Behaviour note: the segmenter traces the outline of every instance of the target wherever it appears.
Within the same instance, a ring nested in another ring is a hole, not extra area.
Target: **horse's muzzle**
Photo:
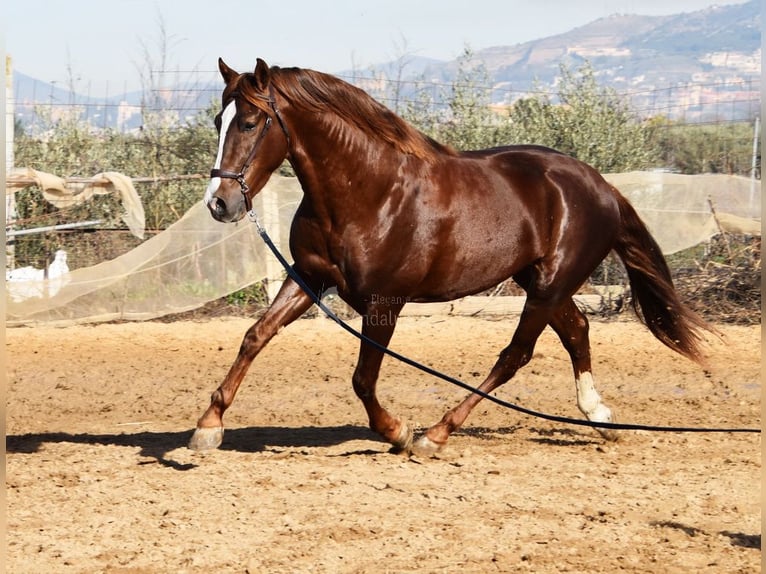
[[[209,206],[209,208],[214,218],[220,221],[223,221],[227,213],[226,204],[224,200],[220,198],[214,198],[214,199]]]
[[[214,197],[207,205],[212,217],[218,221],[225,223],[239,221],[244,216],[243,201],[234,202],[234,205],[228,205],[225,200],[219,197]]]

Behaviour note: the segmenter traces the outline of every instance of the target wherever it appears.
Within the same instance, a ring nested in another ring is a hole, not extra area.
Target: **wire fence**
[[[14,87],[15,117],[25,129],[38,130],[58,118],[75,116],[96,128],[126,131],[141,129],[144,113],[151,112],[164,114],[169,125],[191,121],[217,104],[222,87],[218,72],[193,70],[175,70],[152,73],[151,88],[140,91],[115,94],[105,93],[98,97],[79,93],[75,84],[65,88],[35,80],[18,81]],[[683,82],[670,85],[616,90],[618,96],[630,105],[636,117],[642,119],[661,117],[686,122],[713,125],[753,120],[761,114],[761,76],[741,76],[717,81]],[[338,75],[343,79],[364,89],[382,103],[397,112],[422,104],[421,95],[427,93],[435,109],[448,107],[452,89],[466,87],[456,83],[440,80],[400,80],[362,72],[350,75]],[[507,106],[520,99],[530,97],[544,97],[557,101],[556,87],[539,86],[515,88],[504,83],[490,84],[473,84],[469,87],[485,95],[486,100],[499,107]]]
[[[14,84],[15,117],[25,130],[34,130],[37,121],[41,129],[48,129],[62,118],[74,118],[91,126],[96,130],[140,131],[148,114],[154,114],[170,127],[193,121],[209,121],[209,111],[217,106],[222,86],[218,71],[175,70],[153,73],[149,84],[154,87],[141,92],[82,96],[74,83],[65,89],[40,82],[30,85]],[[679,121],[662,124],[659,129],[670,131],[683,128],[685,122],[693,122],[695,126],[711,130],[708,137],[716,143],[714,153],[720,154],[735,147],[752,146],[752,165],[748,171],[739,168],[732,171],[760,178],[760,143],[758,139],[758,118],[761,104],[760,77],[753,76],[721,81],[677,84],[647,89],[629,89],[617,94],[629,103],[635,115],[640,118],[675,118]],[[397,80],[361,72],[341,78],[361,87],[391,109],[400,110],[419,104],[419,94],[425,91],[431,96],[434,105],[447,107],[452,89],[462,87],[452,82],[437,80]],[[528,89],[515,89],[511,86],[470,83],[471,89],[482,91],[488,97],[484,99],[501,107],[524,97],[545,97],[555,100],[555,88],[538,86]],[[59,241],[77,234],[73,231],[60,231],[58,242],[51,235],[49,253],[54,251]],[[47,215],[37,221],[33,218],[16,220],[16,224],[27,226],[48,224]],[[130,173],[135,183],[161,183],[157,177],[143,178],[144,173]],[[121,233],[114,229],[94,229],[84,232],[94,237],[103,230],[104,236],[114,237]],[[117,247],[110,241],[102,241],[110,253]],[[177,181],[179,177],[169,172],[164,178],[168,181]],[[206,174],[186,174],[184,178],[204,178]],[[702,154],[695,150],[679,149],[677,153]],[[735,123],[745,125],[735,132],[728,128]],[[98,239],[94,244],[94,261],[99,247]],[[66,213],[59,213],[60,219],[66,219]]]

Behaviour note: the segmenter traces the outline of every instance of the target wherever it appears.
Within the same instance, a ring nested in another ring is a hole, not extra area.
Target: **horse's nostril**
[[[214,205],[214,209],[216,214],[219,216],[223,216],[226,212],[226,205],[224,201],[220,198],[216,198]]]

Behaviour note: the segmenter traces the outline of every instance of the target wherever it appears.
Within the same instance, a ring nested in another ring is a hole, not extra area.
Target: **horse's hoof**
[[[434,455],[441,451],[445,444],[439,444],[433,441],[424,435],[412,444],[411,453],[416,456],[426,458]]]
[[[402,422],[398,438],[393,441],[391,451],[394,453],[407,453],[411,452],[413,440],[413,432],[409,425]]]
[[[613,429],[602,428],[596,427],[596,429],[601,435],[604,439],[611,442],[615,442],[619,440],[619,435],[617,431]]]
[[[617,442],[619,438],[619,434],[616,429],[604,428],[596,427],[596,429],[601,435],[605,440],[612,442]],[[613,423],[617,422],[613,411],[609,410],[608,416],[604,418],[601,422],[606,422]]]
[[[194,433],[189,442],[188,447],[193,450],[199,451],[212,450],[217,449],[222,443],[224,430],[222,426],[220,427],[196,428]]]

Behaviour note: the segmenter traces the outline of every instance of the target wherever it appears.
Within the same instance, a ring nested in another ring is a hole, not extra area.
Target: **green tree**
[[[653,140],[653,123],[638,121],[627,102],[612,89],[598,85],[593,68],[588,63],[575,72],[562,65],[557,91],[551,95],[541,91],[515,102],[505,114],[491,108],[491,83],[486,67],[475,61],[469,48],[460,59],[457,75],[450,87],[435,97],[426,83],[422,85],[415,99],[409,103],[404,116],[425,133],[437,140],[463,150],[485,148],[516,143],[544,145],[572,155],[603,172],[613,172],[640,169],[656,165],[659,155]],[[437,99],[446,103],[441,109],[437,104]]]
[[[740,122],[696,125],[656,119],[655,140],[664,165],[684,174],[711,173],[737,174],[747,176],[751,175],[753,159],[753,122]],[[756,152],[756,177],[760,177],[760,144]]]
[[[456,77],[446,98],[449,111],[446,122],[440,124],[437,136],[440,140],[458,149],[467,150],[487,148],[502,144],[507,135],[506,130],[508,123],[506,119],[491,110],[491,80],[486,68],[481,62],[474,64],[472,51],[467,47],[460,58]]]
[[[646,168],[657,163],[658,155],[652,141],[653,130],[651,124],[637,120],[628,103],[611,88],[600,86],[590,65],[586,64],[575,73],[562,64],[555,101],[550,95],[542,93],[515,102],[510,111],[510,137],[516,143],[528,143],[548,146],[573,156],[603,172],[615,172]]]
[[[409,103],[402,116],[428,135],[441,142],[462,150],[480,149],[501,145],[508,142],[508,119],[492,110],[491,105],[491,80],[485,66],[480,62],[476,62],[472,51],[467,46],[458,61],[458,67],[455,79],[448,88],[438,90],[436,94],[426,83],[419,89],[415,100]]]

